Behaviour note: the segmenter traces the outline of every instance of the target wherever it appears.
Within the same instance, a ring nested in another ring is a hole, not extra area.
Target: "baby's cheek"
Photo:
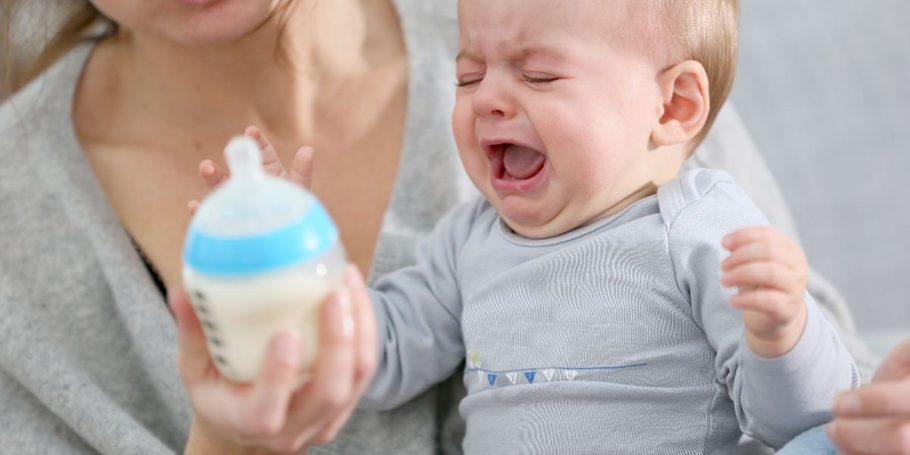
[[[456,133],[455,137],[459,155],[463,165],[464,169],[475,185],[480,186],[482,182],[489,180],[489,165],[479,146],[473,131],[463,134]]]
[[[614,160],[613,151],[616,147],[616,136],[610,134],[611,128],[600,122],[593,122],[581,117],[571,118],[554,118],[554,121],[547,126],[549,139],[546,146],[551,152],[558,151],[553,159],[566,162],[563,166],[570,165],[579,169],[575,170],[582,176],[594,175],[607,164]]]
[[[458,140],[459,136],[467,132],[466,130],[473,122],[473,116],[470,107],[470,99],[465,95],[459,94],[456,98],[455,106],[452,112],[452,122],[453,132]]]
[[[604,119],[601,110],[592,108],[583,102],[574,102],[570,97],[556,102],[551,102],[539,107],[537,114],[532,118],[535,128],[549,150],[560,149],[572,149],[587,148],[610,137],[607,133],[613,130],[612,124]]]
[[[479,152],[470,151],[460,152],[460,156],[465,170],[475,185],[479,185],[489,179],[489,166],[483,157],[481,157]]]

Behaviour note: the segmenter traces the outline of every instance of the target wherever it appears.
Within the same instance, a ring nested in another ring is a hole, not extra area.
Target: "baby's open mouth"
[[[543,188],[547,180],[548,160],[546,154],[522,145],[506,142],[489,144],[484,147],[491,166],[491,171],[490,175],[492,188],[497,191],[508,193],[526,193],[535,192]]]
[[[534,150],[514,144],[500,144],[492,147],[492,158],[495,177],[509,181],[517,181],[530,179],[540,173],[544,166],[546,161],[545,155]]]

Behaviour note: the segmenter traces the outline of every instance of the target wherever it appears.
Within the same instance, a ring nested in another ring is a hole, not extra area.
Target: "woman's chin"
[[[188,45],[214,45],[233,42],[246,36],[261,28],[266,21],[272,20],[274,12],[270,2],[239,0],[222,0],[196,8],[186,7],[179,8],[174,13],[177,17],[170,21],[171,29],[167,33],[175,41]]]

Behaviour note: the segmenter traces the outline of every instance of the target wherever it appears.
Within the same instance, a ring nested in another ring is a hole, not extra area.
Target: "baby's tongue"
[[[528,179],[538,173],[543,167],[545,160],[545,156],[535,151],[514,145],[509,145],[506,149],[504,153],[503,163],[506,171],[513,179],[520,180]]]

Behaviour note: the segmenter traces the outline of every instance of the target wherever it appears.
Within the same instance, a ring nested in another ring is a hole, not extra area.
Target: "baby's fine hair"
[[[687,60],[699,61],[705,69],[709,82],[710,112],[705,126],[693,142],[693,149],[704,139],[713,124],[720,109],[728,97],[733,85],[738,61],[738,27],[739,5],[738,0],[624,0],[647,8],[644,12],[650,34],[658,39],[651,42],[664,43],[659,48],[657,58],[665,59],[668,67]]]

